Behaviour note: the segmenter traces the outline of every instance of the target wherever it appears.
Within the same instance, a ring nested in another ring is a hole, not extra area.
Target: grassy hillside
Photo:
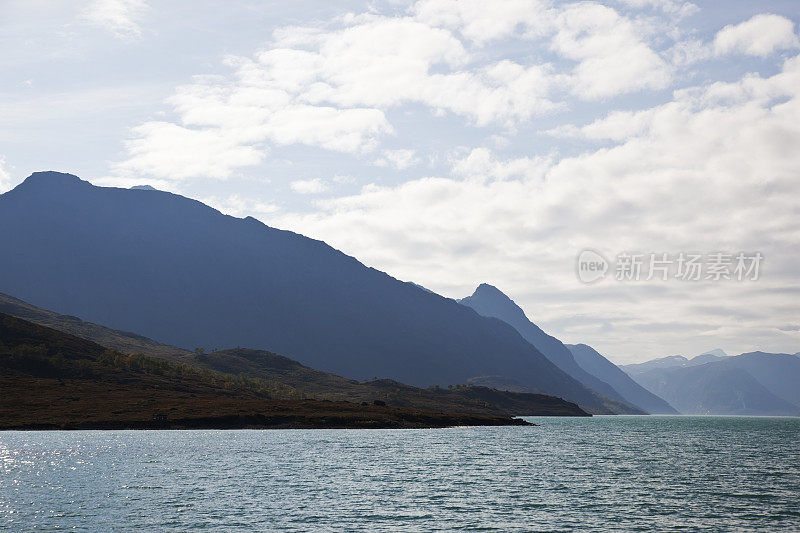
[[[95,343],[14,317],[0,313],[0,429],[154,428],[319,427],[441,427],[459,425],[519,425],[521,421],[494,414],[462,414],[382,405],[378,402],[362,404],[301,399],[302,393],[291,387],[272,381],[220,373],[139,355],[127,355],[107,349]]]
[[[0,429],[25,428],[268,427],[440,427],[456,425],[492,425],[517,424],[507,413],[516,412],[545,415],[584,414],[575,406],[553,397],[507,393],[477,387],[423,390],[383,380],[362,384],[313,370],[273,354],[259,356],[273,362],[272,367],[261,364],[261,375],[233,374],[137,354],[123,354],[89,341],[8,315],[0,315]],[[225,360],[224,354],[219,353],[199,359]],[[292,384],[306,386],[305,391]]]
[[[465,387],[420,389],[390,380],[378,380],[360,382],[310,368],[288,358],[266,351],[240,348],[197,354],[166,345],[132,333],[114,330],[82,321],[78,318],[59,314],[38,308],[8,295],[0,294],[0,311],[92,341],[107,348],[130,354],[141,354],[164,359],[198,369],[236,376],[244,376],[268,382],[272,387],[281,386],[293,392],[294,397],[370,403],[378,399],[390,405],[479,414],[559,416],[586,416],[585,412],[572,403],[546,395],[496,391],[486,387]]]
[[[82,338],[87,339],[107,348],[128,354],[141,354],[180,363],[192,363],[193,353],[179,348],[159,343],[146,337],[133,333],[115,330],[85,321],[73,316],[59,314],[52,311],[40,308],[6,294],[0,293],[0,313],[14,316]]]

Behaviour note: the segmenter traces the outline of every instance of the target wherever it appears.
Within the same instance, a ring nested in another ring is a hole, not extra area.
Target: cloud
[[[130,158],[114,166],[115,173],[121,177],[142,174],[174,180],[202,177],[226,179],[236,168],[258,164],[264,157],[263,151],[241,142],[240,131],[226,131],[219,128],[193,129],[167,122],[147,122],[133,129],[134,138],[125,143]]]
[[[399,170],[403,170],[411,166],[416,165],[419,161],[415,154],[416,154],[415,150],[407,149],[397,149],[393,150],[383,150],[382,153],[383,157],[375,161],[376,166],[393,166]]]
[[[128,144],[129,158],[115,167],[119,173],[145,173],[159,179],[185,179],[191,176],[225,178],[240,168],[262,162],[270,146],[304,145],[360,157],[376,152],[387,137],[397,133],[389,118],[394,110],[420,106],[438,119],[461,119],[462,124],[483,128],[501,128],[509,133],[535,119],[569,109],[571,99],[596,100],[644,90],[664,88],[671,80],[671,69],[646,43],[652,32],[644,25],[600,4],[584,2],[555,6],[539,0],[509,0],[488,10],[477,1],[423,0],[411,8],[408,15],[388,16],[372,13],[350,14],[316,26],[284,26],[274,31],[272,41],[250,57],[232,56],[225,59],[230,75],[197,77],[193,82],[179,87],[167,101],[177,116],[173,122],[151,121],[134,128]],[[494,57],[481,51],[486,42],[506,38],[521,40],[524,47],[541,40],[541,50],[567,59],[557,66],[532,54],[519,58]],[[407,151],[384,150],[372,161],[405,170],[418,160]],[[168,158],[167,148],[185,152]]]
[[[232,194],[225,196],[211,196],[200,199],[202,202],[215,208],[225,214],[238,217],[254,216],[263,219],[267,219],[280,210],[279,206],[273,203],[265,202],[252,198],[245,197],[238,194]]]
[[[84,11],[83,16],[90,24],[110,31],[117,37],[123,39],[135,39],[141,37],[141,30],[138,23],[149,7],[144,0],[92,0]]]
[[[329,186],[325,181],[319,178],[315,178],[308,180],[298,180],[291,183],[290,186],[293,191],[299,194],[319,194],[329,191]]]
[[[690,16],[699,12],[700,8],[696,5],[690,2],[671,0],[619,0],[630,7],[638,9],[650,8],[659,10],[667,14],[675,16],[678,18],[684,18]]]
[[[184,179],[191,176],[226,177],[239,167],[260,163],[269,144],[282,145],[302,144],[355,155],[370,153],[377,148],[382,137],[395,133],[384,112],[406,104],[423,104],[436,114],[450,113],[467,118],[476,125],[503,124],[509,126],[562,107],[546,97],[555,84],[547,64],[522,65],[509,60],[470,65],[471,57],[457,38],[446,29],[432,27],[408,17],[361,15],[342,18],[342,27],[325,31],[313,28],[287,27],[276,30],[272,44],[252,57],[228,57],[225,63],[234,69],[233,76],[198,77],[194,83],[179,87],[168,101],[178,116],[177,124],[154,120],[133,129],[133,137],[127,144],[130,157],[115,168],[120,172],[143,172],[159,178]],[[385,151],[381,160],[403,169],[414,162],[414,158],[404,151]]]
[[[487,11],[485,3],[477,0],[460,1],[452,0],[425,0],[415,5],[417,19],[459,31],[466,38],[479,45],[513,36],[521,39],[550,41],[549,47],[561,56],[577,63],[569,75],[554,76],[552,80],[562,86],[571,87],[574,95],[582,99],[593,100],[649,89],[665,88],[672,78],[670,68],[648,44],[646,26],[639,21],[622,16],[614,8],[591,2],[580,2],[561,4],[556,7],[549,2],[534,0],[515,0],[493,4],[492,9]],[[658,5],[664,12],[689,14],[692,5],[652,0],[632,0],[637,6]]]
[[[797,48],[800,44],[794,30],[794,22],[782,16],[771,14],[759,14],[746,21],[736,25],[728,25],[717,33],[713,43],[714,52],[718,55],[737,53],[761,57],[767,56],[777,51]]]
[[[0,155],[0,194],[4,193],[12,188],[12,178],[6,167],[6,160],[5,156]]]
[[[529,37],[537,37],[548,33],[553,22],[553,10],[548,1],[530,0],[509,0],[494,3],[489,10],[485,1],[477,0],[423,0],[415,4],[413,8],[416,18],[428,24],[457,30],[467,39],[481,45],[510,36],[516,33]]]
[[[621,16],[611,8],[597,4],[579,3],[567,6],[558,16],[558,30],[550,46],[564,57],[578,62],[573,72],[573,93],[584,99],[593,100],[649,89],[663,89],[671,82],[671,70],[664,60],[647,45],[644,32],[632,20]]]
[[[479,281],[492,282],[510,293],[544,327],[569,342],[586,341],[624,361],[686,349],[703,338],[732,352],[761,348],[783,351],[797,341],[796,336],[776,336],[776,324],[793,324],[796,312],[792,294],[782,289],[796,285],[797,267],[792,251],[800,245],[800,213],[792,199],[800,195],[800,152],[800,58],[792,58],[772,77],[748,75],[729,83],[714,83],[676,92],[672,101],[637,112],[614,113],[574,131],[613,143],[609,146],[558,159],[503,158],[480,146],[454,161],[451,175],[424,177],[393,186],[367,185],[359,193],[321,201],[319,212],[307,214],[288,213],[275,221],[324,241],[402,279],[411,279],[453,298],[469,293]],[[621,252],[761,251],[766,258],[762,278],[755,283],[678,282],[582,285],[574,278],[574,256],[584,248],[595,248],[612,257]],[[705,313],[686,307],[703,301],[727,308],[725,313]],[[769,313],[741,313],[743,300],[749,309],[770,309]],[[640,334],[657,328],[658,335]]]

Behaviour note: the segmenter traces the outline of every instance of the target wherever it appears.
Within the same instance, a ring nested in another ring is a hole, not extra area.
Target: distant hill
[[[0,233],[4,257],[0,264],[0,290],[38,306],[124,331],[133,331],[160,342],[186,349],[243,346],[278,352],[317,369],[360,380],[377,376],[420,386],[461,384],[475,376],[496,375],[512,377],[536,392],[562,397],[598,412],[612,412],[591,390],[556,367],[507,323],[479,315],[467,307],[377,271],[317,240],[269,227],[252,218],[240,219],[224,215],[196,201],[161,191],[96,187],[69,174],[42,172],[32,175],[16,188],[0,196],[0,227],[14,229]]]
[[[747,371],[722,363],[709,363],[704,365],[656,369],[636,375],[637,381],[648,389],[666,400],[683,414],[752,415],[800,415],[800,408],[776,396],[754,378]]]
[[[677,414],[676,410],[663,399],[649,391],[637,383],[627,374],[591,347],[585,344],[577,344],[575,345],[566,345],[572,353],[576,361],[583,369],[614,387],[628,402],[639,407],[652,414]]]
[[[690,359],[689,364],[696,365],[719,361],[724,359],[729,356],[721,349],[716,349],[711,351],[703,353],[694,357]]]
[[[386,405],[382,402],[362,403],[306,400],[297,389],[266,380],[221,374],[149,357],[120,354],[92,342],[4,314],[0,315],[0,429],[165,428],[308,427],[440,427],[458,425],[520,425],[522,421],[496,414],[444,413],[440,411]],[[557,406],[560,400],[547,397],[550,406]]]
[[[266,381],[305,398],[371,403],[378,399],[390,405],[477,414],[509,414],[519,416],[586,416],[585,412],[573,404],[558,398],[521,391],[527,394],[516,394],[474,386],[420,389],[389,380],[375,380],[364,383],[316,370],[274,353],[239,348],[208,353],[192,353],[172,347],[132,333],[112,330],[99,325],[86,323],[75,317],[61,315],[41,309],[9,296],[0,294],[0,312],[59,330],[125,354],[144,355],[194,367],[204,371],[240,376]]]
[[[787,401],[792,403],[800,408],[800,359],[788,354],[777,354],[761,352],[751,352],[732,357],[726,358],[723,364],[734,368],[738,368],[746,371],[773,394]]]
[[[689,361],[686,357],[679,355],[674,355],[665,357],[654,359],[641,363],[622,365],[618,367],[631,376],[635,377],[637,375],[656,369],[660,369],[673,368],[687,366]]]
[[[788,354],[771,354],[760,352],[754,352],[735,356],[720,355],[716,353],[703,354],[690,360],[683,358],[667,358],[623,367],[639,384],[668,401],[681,412],[687,414],[744,414],[767,415],[800,415],[800,359]]]
[[[585,370],[576,363],[572,353],[561,341],[547,334],[527,318],[523,310],[512,300],[496,287],[484,283],[478,286],[471,296],[459,300],[460,303],[473,309],[481,315],[500,319],[514,327],[522,336],[560,369],[589,388],[620,405],[614,411],[621,413],[644,413],[640,406],[630,404],[622,395],[606,382]]]

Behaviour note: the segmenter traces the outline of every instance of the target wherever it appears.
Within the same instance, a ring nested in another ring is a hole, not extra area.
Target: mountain
[[[627,365],[622,368],[636,381],[650,391],[662,397],[684,414],[755,414],[766,415],[787,414],[800,415],[800,359],[788,354],[774,354],[755,352],[729,357],[720,350],[700,355],[690,360],[680,357],[665,358],[634,365]]]
[[[674,355],[655,359],[640,363],[621,365],[620,368],[629,375],[635,378],[637,375],[656,369],[661,369],[681,367],[688,365],[689,361],[686,357],[679,355]]]
[[[578,344],[574,345],[566,345],[573,355],[576,362],[586,371],[612,386],[618,392],[630,403],[639,407],[652,414],[677,414],[677,411],[664,400],[649,391],[637,383],[627,374],[591,347],[585,344]]]
[[[460,384],[475,376],[492,375],[511,376],[532,390],[564,398],[598,412],[613,412],[615,406],[557,368],[504,321],[482,317],[469,308],[368,267],[323,243],[291,232],[271,228],[254,219],[229,217],[199,202],[162,191],[96,187],[70,174],[40,171],[0,198],[0,245],[5,252],[0,265],[0,289],[34,305],[124,331],[133,331],[159,342],[191,350],[197,347],[244,346],[277,352],[317,369],[360,380],[377,376],[419,386]]]
[[[642,363],[623,365],[620,368],[630,375],[639,374],[655,369],[660,369],[701,365],[708,363],[721,361],[729,357],[722,349],[716,349],[698,355],[690,359],[680,355],[676,355],[653,359]]]
[[[752,352],[726,358],[721,364],[746,371],[773,394],[795,405],[800,409],[800,359],[788,354],[779,354],[760,352]]]
[[[527,318],[523,310],[512,300],[497,288],[488,284],[480,284],[471,296],[459,300],[460,303],[473,309],[482,316],[493,317],[501,320],[513,326],[525,340],[531,344],[560,369],[586,386],[606,397],[625,404],[627,400],[609,384],[586,371],[577,364],[571,352],[561,341],[547,334]],[[633,409],[629,412],[640,411],[639,406],[630,405]]]
[[[800,415],[800,407],[780,398],[771,392],[746,371],[740,368],[720,362],[695,366],[663,368],[656,368],[636,375],[636,380],[650,391],[663,398],[683,414],[752,415]]]
[[[711,351],[703,353],[690,359],[689,362],[690,365],[698,365],[707,363],[721,361],[729,356],[721,349],[716,349]]]

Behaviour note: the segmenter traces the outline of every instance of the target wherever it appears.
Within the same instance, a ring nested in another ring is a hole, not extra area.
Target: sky
[[[423,0],[417,2],[309,1],[1,0],[0,15],[0,193],[14,187],[35,170],[71,172],[97,185],[123,187],[143,184],[195,198],[233,216],[253,216],[268,224],[323,240],[368,265],[451,298],[467,297],[479,283],[491,283],[513,298],[540,327],[567,343],[588,343],[615,362],[630,363],[675,354],[691,356],[720,347],[730,354],[754,351],[800,352],[800,99],[800,3],[793,1],[743,1],[621,0],[602,2]],[[693,257],[699,276],[686,276],[686,260]],[[588,262],[601,265],[589,281]]]

